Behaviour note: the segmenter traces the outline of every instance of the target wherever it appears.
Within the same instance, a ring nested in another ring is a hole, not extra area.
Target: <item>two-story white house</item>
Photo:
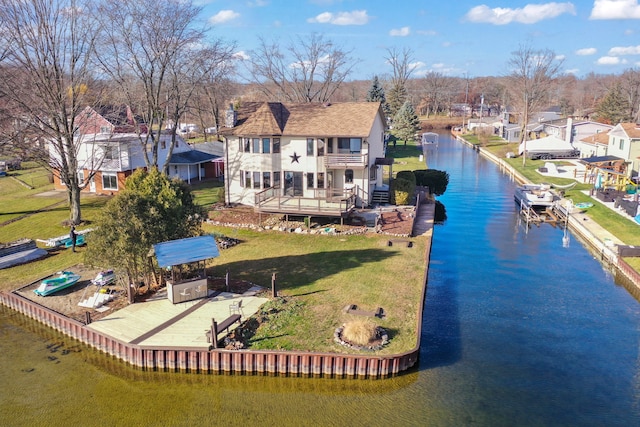
[[[257,211],[307,215],[346,216],[354,207],[370,205],[376,192],[388,192],[388,186],[383,186],[383,168],[389,167],[387,176],[391,176],[392,159],[385,159],[385,120],[380,103],[364,102],[326,103],[243,102],[237,110],[230,108],[226,115],[226,127],[221,130],[225,145],[225,185],[226,203],[253,206]]]
[[[624,160],[626,164],[626,175],[630,178],[638,178],[640,167],[640,124],[634,123],[619,123],[608,133],[609,137],[609,142],[607,150],[607,155],[617,157]]]
[[[88,107],[76,117],[78,128],[74,143],[78,150],[78,174],[81,181],[87,184],[83,191],[99,194],[113,194],[124,188],[125,179],[138,168],[146,168],[143,149],[137,132],[144,134],[147,130],[146,126],[135,119],[130,109],[126,106],[110,107],[97,108]],[[181,137],[177,136],[176,143],[169,162],[168,175],[173,178],[178,178],[188,182],[215,177],[219,166],[213,162],[218,156],[196,150],[184,141]],[[161,132],[158,153],[159,168],[163,168],[169,151],[171,136],[169,131]],[[54,173],[54,186],[61,191],[65,186]],[[55,162],[56,152],[50,149],[51,160]]]

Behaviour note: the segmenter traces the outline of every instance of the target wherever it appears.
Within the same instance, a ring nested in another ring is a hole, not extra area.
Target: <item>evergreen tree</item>
[[[389,106],[387,105],[384,89],[380,84],[379,80],[377,75],[375,75],[371,86],[368,91],[366,98],[366,102],[381,102],[381,106],[383,111],[386,116],[390,116]]]
[[[387,99],[387,104],[389,108],[389,113],[390,117],[394,118],[407,99],[408,94],[406,88],[403,84],[395,84],[389,92]]]
[[[604,97],[597,108],[597,116],[600,121],[614,125],[623,122],[627,122],[632,119],[629,114],[630,110],[628,100],[623,94],[620,84],[615,84]]]
[[[91,234],[91,242],[85,253],[87,262],[92,265],[111,267],[127,276],[128,283],[136,286],[142,281],[147,283],[153,272],[148,255],[152,245],[165,241],[201,235],[201,223],[205,213],[201,208],[194,203],[192,194],[184,182],[170,179],[155,168],[148,172],[139,169],[126,180],[126,188],[108,202],[96,221],[96,228]],[[129,292],[129,300],[133,303],[133,296]]]
[[[413,137],[420,129],[420,121],[413,107],[409,101],[406,101],[400,108],[394,117],[393,122],[393,129],[394,133],[399,139],[404,140],[404,145],[406,145],[407,140]]]
[[[377,74],[373,80],[371,86],[368,91],[366,98],[366,102],[378,102],[385,103],[386,101],[384,90],[381,86]]]

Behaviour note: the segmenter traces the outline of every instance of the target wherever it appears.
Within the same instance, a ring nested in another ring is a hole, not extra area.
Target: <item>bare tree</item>
[[[93,17],[91,0],[21,0],[0,0],[0,43],[3,47],[0,63],[2,75],[0,79],[0,96],[8,106],[7,111],[16,129],[16,137],[33,144],[45,140],[49,151],[42,152],[39,160],[52,169],[66,187],[70,209],[70,220],[74,225],[81,222],[80,192],[89,182],[90,177],[80,180],[78,172],[83,166],[80,160],[80,142],[74,135],[78,129],[77,116],[87,105],[87,101],[98,99],[97,86],[92,84],[93,56],[96,35],[100,28]]]
[[[195,90],[217,66],[231,60],[232,46],[218,41],[208,44],[204,43],[208,28],[194,26],[201,9],[188,0],[172,0],[160,2],[153,0],[105,0],[99,12],[104,29],[99,51],[99,63],[103,72],[110,77],[125,95],[127,101],[143,119],[147,129],[138,135],[147,166],[153,168],[163,164],[165,172],[176,141],[177,125],[187,110]],[[171,141],[165,161],[160,162],[159,155],[161,133],[169,126]]]
[[[520,124],[520,143],[524,142],[523,165],[526,161],[526,130],[530,117],[536,112],[540,111],[544,104],[548,102],[553,82],[559,74],[563,62],[557,59],[555,53],[550,50],[533,50],[529,45],[521,45],[517,51],[513,52],[508,64],[511,71],[509,77],[512,100],[515,105],[519,107],[522,114]]]
[[[640,119],[640,76],[640,71],[636,69],[626,69],[620,77],[621,89],[624,94],[627,98],[629,109],[628,116],[636,120]]]
[[[322,35],[314,33],[308,38],[299,37],[283,49],[277,41],[268,42],[264,38],[260,38],[260,44],[257,50],[251,52],[248,61],[249,74],[252,83],[256,84],[268,99],[295,102],[328,102],[358,62],[350,57],[351,52],[335,45],[331,40],[325,39]]]
[[[388,48],[385,60],[392,66],[391,87],[387,94],[387,100],[391,116],[394,117],[397,112],[408,98],[408,96],[406,84],[416,67],[414,61],[412,49],[406,48],[399,52],[397,48]]]
[[[427,117],[431,113],[436,114],[444,109],[450,109],[452,98],[456,96],[459,90],[457,84],[456,79],[446,76],[438,72],[429,72],[421,80],[421,91],[423,95],[419,108],[426,110]]]

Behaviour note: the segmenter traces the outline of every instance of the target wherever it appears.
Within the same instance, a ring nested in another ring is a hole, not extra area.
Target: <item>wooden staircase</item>
[[[374,204],[385,204],[389,203],[390,199],[390,196],[389,191],[381,190],[374,190],[372,197],[371,203]]]

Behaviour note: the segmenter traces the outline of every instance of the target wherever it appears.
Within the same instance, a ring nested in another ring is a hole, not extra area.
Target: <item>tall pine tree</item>
[[[629,115],[630,110],[628,100],[623,94],[620,84],[615,84],[604,97],[597,108],[597,116],[600,121],[614,125],[623,122],[627,122],[632,119]]]
[[[395,136],[404,141],[404,145],[406,145],[407,140],[413,137],[420,129],[420,121],[413,107],[409,101],[406,101],[400,108],[394,117],[393,122],[393,132]]]
[[[380,102],[382,109],[384,113],[387,117],[391,116],[389,106],[386,101],[386,98],[384,88],[381,86],[377,75],[375,75],[371,85],[367,93],[366,100],[368,102]]]

